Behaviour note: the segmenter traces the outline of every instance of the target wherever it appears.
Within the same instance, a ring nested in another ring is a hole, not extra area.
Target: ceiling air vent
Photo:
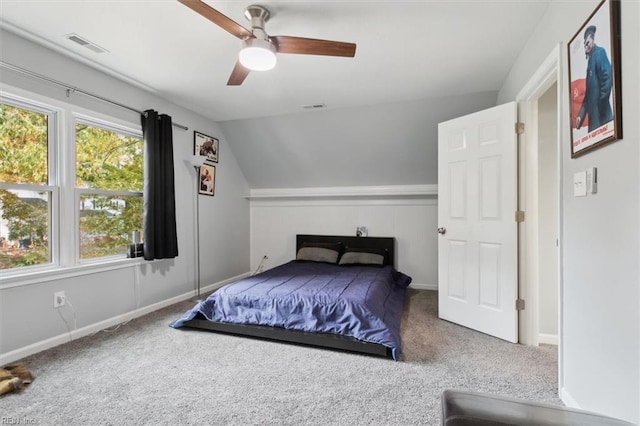
[[[325,109],[326,107],[326,105],[322,103],[320,103],[318,104],[303,105],[302,108],[305,109],[310,109],[308,110],[315,109]]]
[[[109,51],[101,47],[74,33],[63,36],[71,41],[92,51],[96,53],[104,53]]]

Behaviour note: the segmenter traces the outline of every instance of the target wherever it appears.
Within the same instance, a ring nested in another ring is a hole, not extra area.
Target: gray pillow
[[[375,265],[380,266],[384,265],[384,256],[377,254],[373,253],[357,252],[348,252],[343,255],[340,260],[339,264],[342,265]]]
[[[347,248],[340,259],[339,265],[361,265],[380,266],[384,266],[387,253],[385,251],[377,249],[355,248]]]
[[[303,247],[297,252],[296,260],[301,260],[318,262],[335,263],[338,261],[339,251],[333,250],[328,248],[320,247]]]

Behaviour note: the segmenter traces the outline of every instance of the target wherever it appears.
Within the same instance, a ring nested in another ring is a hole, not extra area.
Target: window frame
[[[107,256],[80,260],[79,213],[80,188],[76,188],[76,173],[75,154],[76,150],[75,131],[76,120],[80,120],[84,123],[142,138],[141,124],[109,114],[87,109],[79,106],[0,83],[0,102],[22,109],[47,114],[48,135],[47,133],[48,153],[47,157],[48,179],[47,185],[27,184],[19,184],[0,182],[0,189],[19,189],[41,191],[50,191],[49,214],[49,263],[0,270],[0,288],[8,288],[109,270],[132,267],[142,262],[140,258],[130,259],[123,255]],[[86,188],[93,194],[100,190]],[[110,190],[108,195],[119,195]]]
[[[25,110],[46,115],[47,119],[47,180],[46,184],[0,182],[0,189],[9,190],[20,190],[38,192],[49,192],[48,207],[48,239],[49,263],[2,270],[0,272],[25,270],[30,271],[36,271],[42,269],[48,269],[59,262],[59,252],[60,230],[56,224],[59,220],[61,207],[59,200],[60,190],[58,168],[58,159],[60,110],[52,106],[13,95],[0,91],[0,103]]]
[[[81,258],[80,235],[80,212],[79,208],[81,196],[86,194],[101,196],[126,196],[143,197],[143,191],[125,191],[109,190],[94,188],[81,188],[76,186],[77,175],[76,172],[76,126],[80,123],[100,129],[124,134],[133,137],[143,139],[142,130],[136,131],[130,127],[103,120],[87,114],[73,113],[72,123],[73,127],[73,172],[74,202],[76,207],[74,218],[75,262],[79,264],[89,264],[102,263],[105,261],[121,259],[122,255],[114,255],[83,259]],[[144,155],[144,148],[143,151],[141,155]]]

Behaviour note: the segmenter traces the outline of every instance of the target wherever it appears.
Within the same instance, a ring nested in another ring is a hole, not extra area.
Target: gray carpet
[[[63,425],[167,425],[181,424],[219,425],[307,425],[439,425],[440,395],[444,389],[453,388],[485,391],[539,401],[561,404],[557,396],[557,354],[555,346],[528,347],[508,343],[437,319],[437,292],[408,290],[402,329],[403,353],[401,362],[361,355],[184,329],[172,329],[166,325],[191,307],[192,303],[182,302],[132,321],[113,332],[86,337],[31,356],[23,360],[36,376],[34,383],[20,394],[10,394],[0,399],[0,418],[14,419],[14,424]]]

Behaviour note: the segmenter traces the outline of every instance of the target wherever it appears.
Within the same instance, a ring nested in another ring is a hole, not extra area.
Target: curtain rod
[[[128,106],[103,97],[56,80],[36,73],[18,66],[10,64],[4,61],[0,61],[1,66],[28,76],[48,82],[65,88],[67,93],[67,98],[72,93],[79,93],[92,98],[135,112],[139,114],[143,114],[143,112]],[[172,125],[186,131],[188,127],[172,121]]]

